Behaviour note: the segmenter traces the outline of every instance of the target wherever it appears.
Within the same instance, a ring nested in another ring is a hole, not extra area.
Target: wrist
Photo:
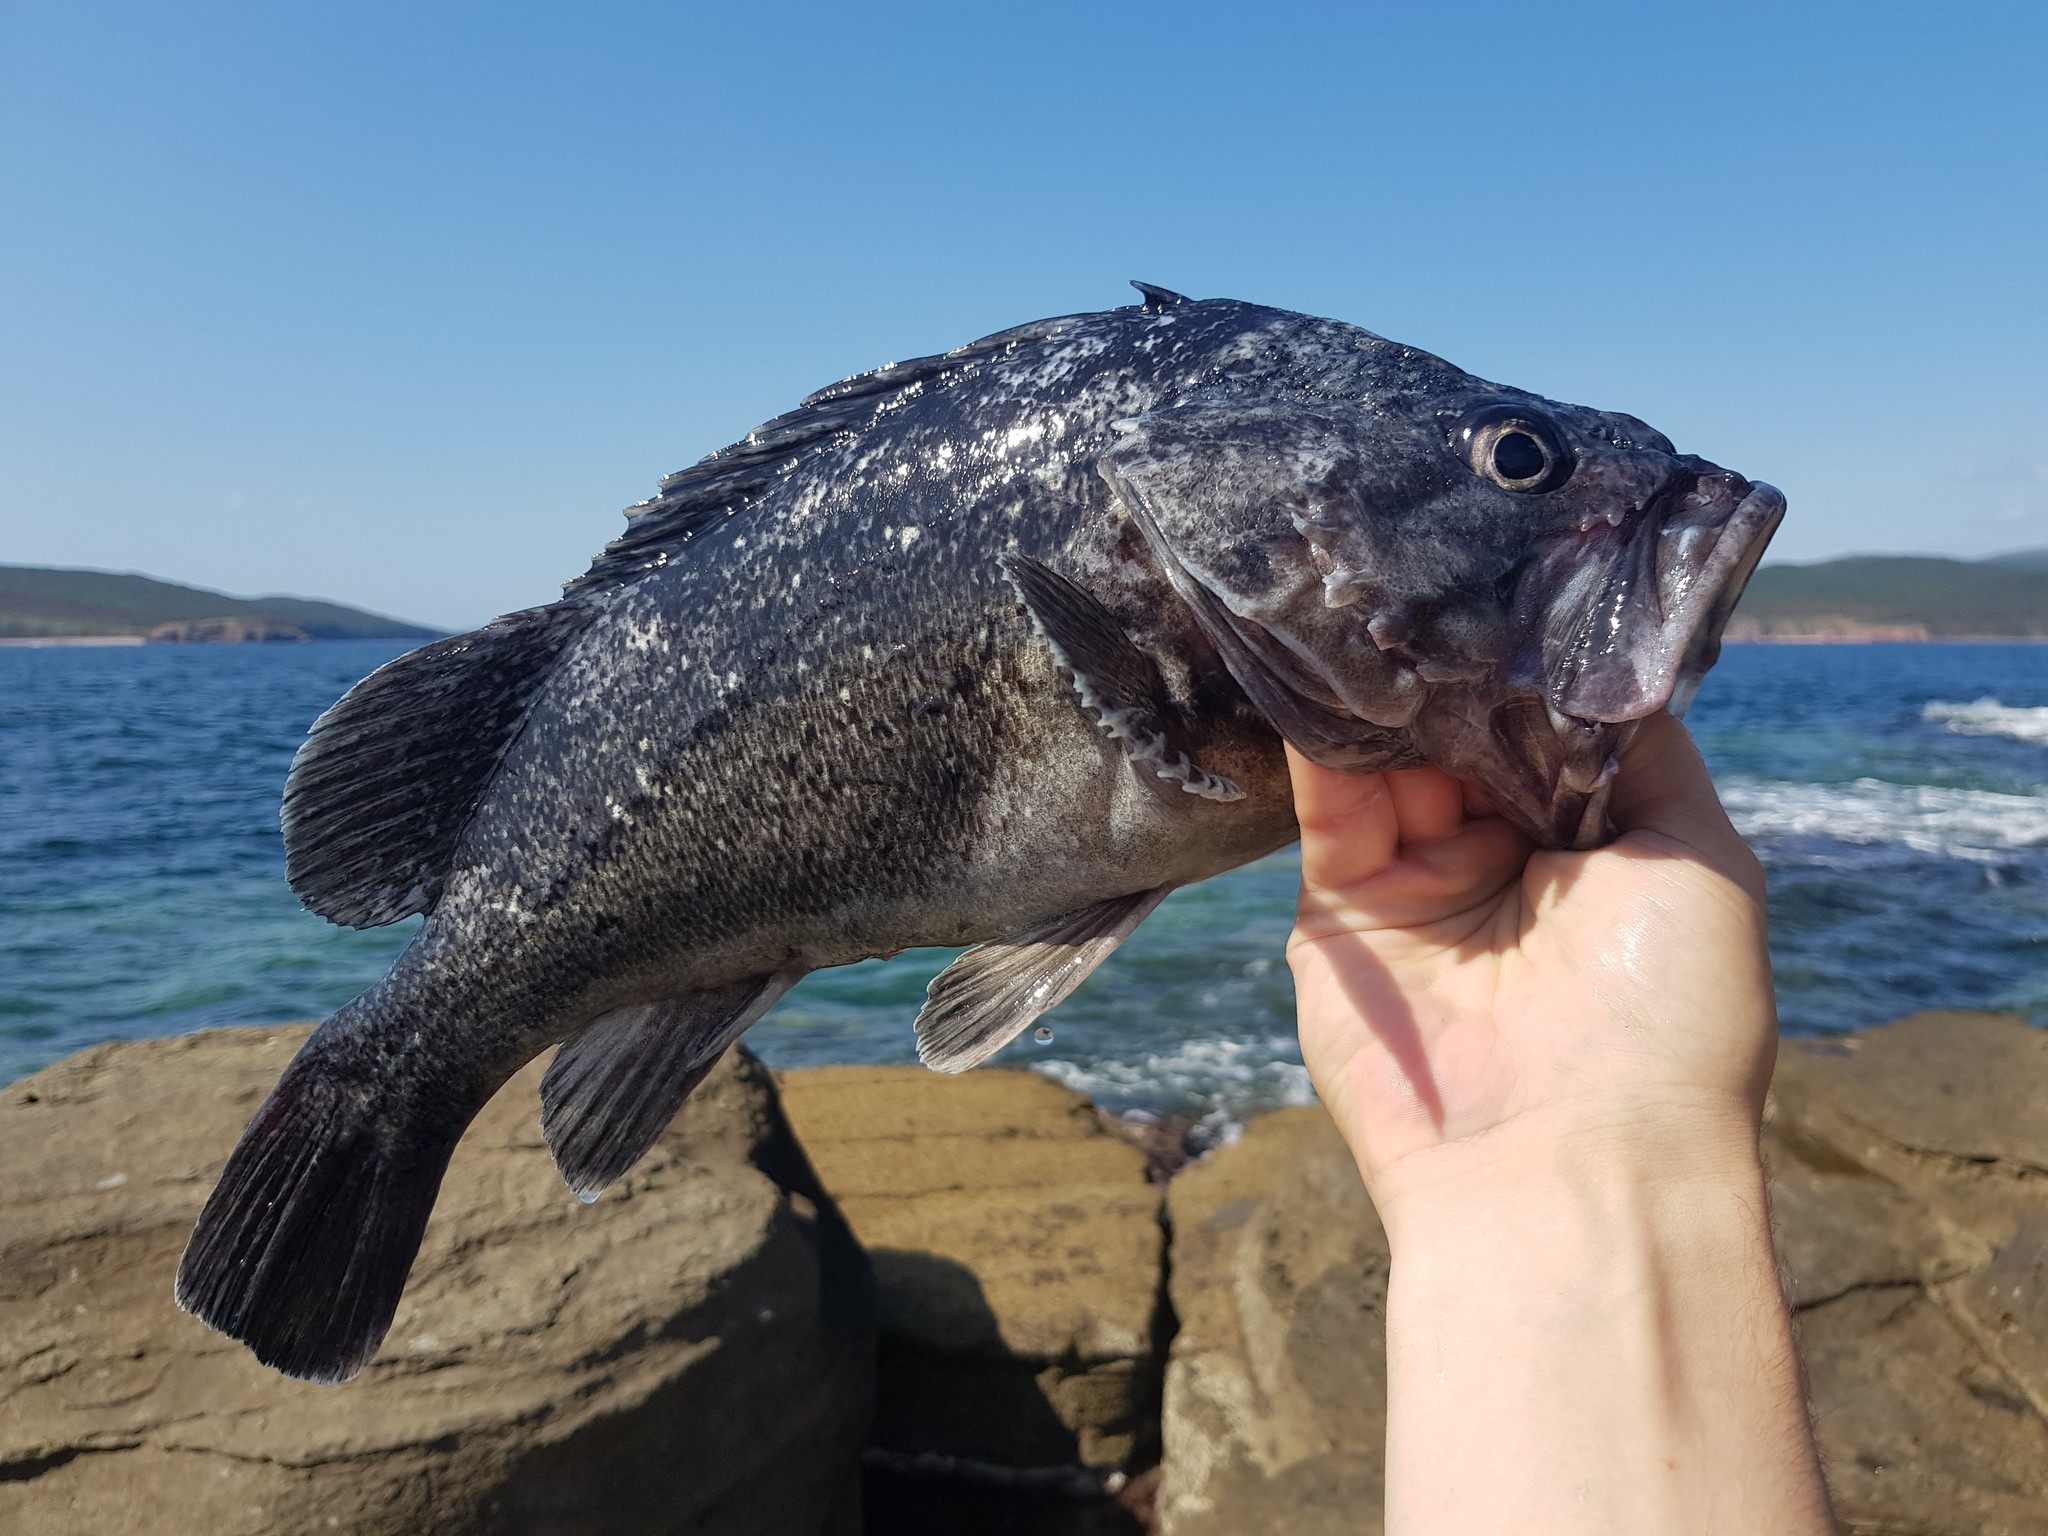
[[[1537,1135],[1529,1126],[1485,1149],[1451,1143],[1399,1166],[1382,1208],[1392,1249],[1387,1321],[1390,1402],[1388,1532],[1515,1529],[1537,1536],[1568,1532],[1674,1533],[1701,1529],[1702,1510],[1716,1510],[1715,1529],[1822,1533],[1830,1528],[1771,1242],[1761,1166],[1747,1115],[1730,1113],[1688,1119],[1668,1137],[1588,1132]]]
[[[1511,1232],[1533,1223],[1558,1234],[1583,1229],[1608,1243],[1654,1240],[1667,1224],[1707,1208],[1730,1209],[1730,1201],[1754,1212],[1758,1230],[1766,1231],[1757,1114],[1741,1095],[1688,1094],[1607,1113],[1580,1105],[1521,1115],[1479,1134],[1416,1148],[1383,1167],[1365,1169],[1368,1185],[1395,1249],[1454,1236],[1461,1247],[1487,1231]]]

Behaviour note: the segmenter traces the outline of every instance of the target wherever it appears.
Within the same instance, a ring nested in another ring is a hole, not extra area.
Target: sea
[[[0,648],[0,1083],[96,1042],[324,1016],[377,978],[407,942],[418,920],[366,932],[339,928],[302,909],[285,884],[277,805],[290,758],[314,718],[353,682],[405,648],[392,642],[287,645]],[[1854,1030],[1924,1008],[2002,1008],[2048,1023],[2048,645],[1951,643],[1729,646],[1688,716],[1731,814],[1769,869],[1772,954],[1783,1029],[1804,1036]],[[1251,1111],[1312,1097],[1293,1034],[1291,981],[1282,957],[1299,866],[1292,849],[1172,896],[1081,989],[998,1059],[1039,1069],[1115,1110],[1228,1128]],[[926,986],[952,952],[928,950],[811,975],[749,1034],[751,1046],[773,1066],[915,1060],[911,1025]]]

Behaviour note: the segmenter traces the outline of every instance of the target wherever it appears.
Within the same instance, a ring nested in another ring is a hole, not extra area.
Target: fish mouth
[[[1545,846],[1581,849],[1600,845],[1613,835],[1606,808],[1620,761],[1641,721],[1661,709],[1682,716],[1717,657],[1727,621],[1785,513],[1786,499],[1776,488],[1695,461],[1637,516],[1562,535],[1538,553],[1518,579],[1513,630],[1523,640],[1496,678],[1417,716],[1414,737],[1431,761],[1486,788],[1502,811]]]
[[[1638,531],[1593,548],[1607,528],[1593,530],[1590,538],[1545,551],[1543,564],[1570,562],[1576,567],[1559,582],[1545,569],[1525,574],[1526,606],[1546,610],[1517,632],[1542,636],[1541,668],[1549,701],[1559,712],[1589,723],[1637,721],[1665,707],[1681,716],[1719,652],[1720,636],[1752,572],[1785,513],[1785,498],[1776,488],[1708,467],[1687,487],[1671,487],[1653,502]]]

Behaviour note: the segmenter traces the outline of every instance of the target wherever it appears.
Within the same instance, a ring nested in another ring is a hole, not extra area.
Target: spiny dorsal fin
[[[1242,799],[1245,791],[1231,779],[1202,770],[1178,743],[1177,715],[1157,663],[1135,645],[1111,612],[1088,592],[1040,562],[1010,551],[998,557],[1000,566],[1026,606],[1059,667],[1068,672],[1083,705],[1094,714],[1100,726],[1123,745],[1134,766],[1193,795],[1219,802]]]
[[[365,677],[318,719],[294,759],[285,790],[282,819],[289,883],[309,909],[341,925],[370,928],[431,909],[439,898],[457,843],[498,763],[562,650],[598,612],[594,605],[563,603],[503,616],[477,631],[431,643],[406,654]]]
[[[959,1073],[978,1065],[1074,990],[1153,911],[1173,887],[1165,886],[1103,901],[1004,939],[978,945],[966,951],[930,983],[916,1025],[919,1059],[936,1072]]]
[[[562,1044],[541,1083],[542,1131],[565,1182],[587,1204],[633,1166],[663,1133],[687,1098],[729,1046],[802,976],[802,970],[791,970],[679,998],[620,1009],[603,1016]]]
[[[1069,316],[1038,321],[999,332],[943,354],[915,358],[856,375],[812,393],[797,408],[760,425],[741,440],[662,480],[656,496],[627,509],[628,528],[603,549],[587,573],[565,586],[565,596],[626,581],[662,565],[707,526],[738,510],[801,460],[806,451],[841,434],[863,430],[893,406],[919,392],[947,387],[1018,347],[1059,333],[1085,317]]]
[[[1148,311],[1156,311],[1189,302],[1187,296],[1166,288],[1139,280],[1130,280],[1130,285],[1142,294],[1142,307]]]

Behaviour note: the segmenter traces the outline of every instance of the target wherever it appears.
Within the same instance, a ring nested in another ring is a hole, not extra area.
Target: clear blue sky
[[[307,592],[454,627],[550,597],[621,524],[617,511],[676,469],[838,376],[1042,315],[1125,303],[1127,277],[1343,317],[1522,387],[1642,415],[1687,447],[1787,489],[1780,557],[1891,549],[1971,554],[2048,542],[2048,10],[2034,4],[958,4],[97,3],[93,0],[0,0],[0,562],[121,567],[238,592]]]

